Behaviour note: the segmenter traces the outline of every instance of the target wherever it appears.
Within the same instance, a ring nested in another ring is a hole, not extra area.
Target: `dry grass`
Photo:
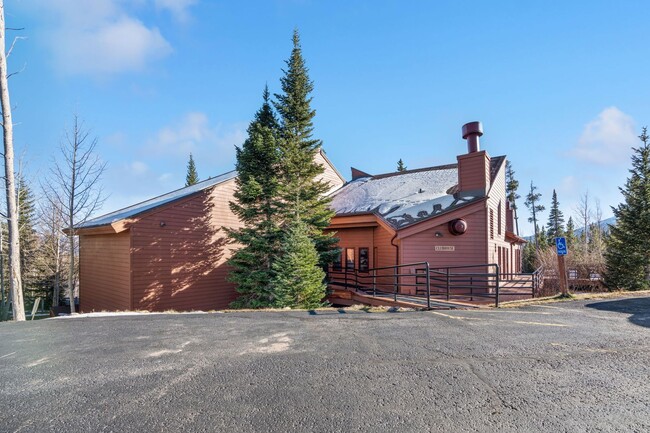
[[[579,300],[591,300],[606,299],[624,297],[650,296],[650,290],[645,290],[643,291],[623,291],[603,292],[587,293],[571,294],[567,298],[560,295],[549,297],[524,300],[506,302],[500,303],[500,308],[512,308],[524,306],[563,302]]]

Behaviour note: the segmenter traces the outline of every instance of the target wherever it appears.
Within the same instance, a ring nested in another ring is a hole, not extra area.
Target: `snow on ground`
[[[201,311],[179,312],[158,312],[136,311],[119,311],[115,312],[103,312],[83,313],[67,314],[63,313],[58,316],[53,318],[59,319],[62,318],[91,318],[106,317],[125,316],[146,315],[169,314],[207,314],[207,312]]]

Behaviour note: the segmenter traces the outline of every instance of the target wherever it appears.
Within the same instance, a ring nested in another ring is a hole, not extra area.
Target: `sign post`
[[[559,237],[555,239],[557,256],[558,258],[558,274],[562,296],[568,296],[568,282],[565,261],[565,257],[568,253],[568,250],[565,237]]]

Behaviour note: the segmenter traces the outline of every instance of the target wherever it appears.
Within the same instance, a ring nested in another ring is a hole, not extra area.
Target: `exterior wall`
[[[358,268],[359,262],[359,248],[369,248],[369,268],[394,266],[397,258],[396,254],[397,250],[395,246],[391,245],[391,239],[395,235],[380,225],[376,225],[372,227],[337,228],[328,231],[333,232],[339,240],[338,245],[342,250],[342,259],[341,266],[345,267],[345,248],[355,248],[355,267]]]
[[[238,228],[241,224],[230,210],[228,204],[232,199],[236,184],[233,179],[145,216],[132,226],[132,266],[133,308],[153,311],[176,310],[205,310],[226,308],[237,296],[234,285],[226,280],[229,270],[226,261],[232,250],[222,226]]]
[[[457,156],[458,164],[459,188],[461,195],[477,195],[482,196],[486,194],[490,187],[490,158],[486,151],[481,151]]]
[[[368,265],[368,269],[387,267],[395,265],[397,258],[397,249],[390,242],[394,234],[380,224],[374,223],[366,223],[369,225],[364,227],[350,227],[333,229],[335,235],[339,240],[338,246],[342,249],[341,254],[341,271],[346,272],[346,250],[350,248],[354,248],[355,258],[355,269],[359,270],[359,248],[368,248],[369,256]],[[393,277],[386,277],[393,274],[393,269],[381,270],[376,272],[374,281],[378,284],[379,288],[384,287],[392,289],[393,281]],[[360,285],[369,284],[372,282],[372,274],[368,273],[358,272]],[[338,279],[342,277],[340,273],[333,276]]]
[[[333,191],[340,188],[345,182],[330,162],[325,158],[321,152],[318,152],[315,157],[315,161],[323,167],[325,171],[316,178],[329,183],[330,187],[329,193]]]
[[[338,246],[342,249],[342,257],[341,268],[345,267],[346,248],[354,248],[355,252],[355,268],[359,268],[359,248],[369,248],[369,267],[372,268],[374,261],[374,252],[373,254],[374,244],[373,234],[374,228],[372,227],[362,227],[360,228],[348,228],[338,229],[336,232],[336,236],[339,240]]]
[[[79,292],[80,306],[83,312],[127,310],[131,309],[130,265],[129,255],[130,243],[130,235],[128,231],[118,234],[92,235],[79,235],[79,274],[80,281]]]
[[[493,221],[494,226],[493,228],[494,238],[490,239],[488,231],[488,262],[498,264],[502,273],[507,273],[520,272],[520,264],[517,260],[519,245],[514,245],[505,239],[506,230],[512,225],[512,212],[507,209],[506,198],[505,161],[501,168],[498,172],[493,182],[489,195],[487,203],[488,221],[488,226],[490,223],[489,216],[491,211],[494,216]],[[501,208],[501,216],[499,225],[499,205]]]
[[[401,244],[401,252],[402,263],[411,263],[428,261],[431,268],[453,266],[480,264],[486,263],[487,256],[486,239],[487,235],[484,204],[482,202],[480,206],[474,207],[473,211],[461,216],[467,221],[468,227],[467,232],[458,236],[454,236],[449,232],[447,224],[452,218],[445,219],[441,224],[402,239]],[[436,246],[443,247],[453,247],[453,251],[436,251]],[[442,237],[436,237],[436,232],[442,233]]]
[[[374,245],[377,251],[376,262],[375,260],[376,267],[384,267],[393,266],[397,264],[398,257],[397,256],[398,249],[391,242],[394,236],[394,234],[382,226],[377,226],[374,231]],[[394,243],[399,247],[400,245],[399,241],[395,238]]]

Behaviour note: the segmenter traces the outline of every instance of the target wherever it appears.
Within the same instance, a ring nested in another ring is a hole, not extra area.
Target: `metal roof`
[[[136,216],[144,212],[166,204],[186,197],[227,181],[233,179],[237,176],[237,172],[233,170],[229,172],[200,182],[194,185],[182,188],[122,209],[94,218],[76,226],[76,229],[96,227],[114,223],[118,221]]]
[[[380,216],[392,226],[399,229],[452,210],[460,206],[474,202],[484,197],[457,195],[458,175],[458,164],[446,165],[358,178],[348,183],[331,195],[332,200],[331,207],[339,216],[371,213]],[[493,180],[506,157],[492,157],[490,171]]]

